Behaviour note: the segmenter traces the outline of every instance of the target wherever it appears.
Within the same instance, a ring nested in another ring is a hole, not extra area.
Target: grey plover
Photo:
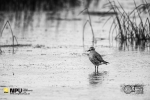
[[[90,47],[88,51],[90,52],[89,55],[89,59],[95,66],[95,71],[99,72],[98,71],[98,66],[102,64],[106,64],[107,66],[108,62],[106,61],[104,61],[100,54],[96,52],[94,47]],[[96,71],[96,69],[97,69],[97,70]]]

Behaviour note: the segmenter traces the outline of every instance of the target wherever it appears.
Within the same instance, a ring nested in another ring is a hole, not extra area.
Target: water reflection
[[[90,74],[89,75],[89,81],[90,85],[94,86],[99,84],[103,84],[102,83],[104,80],[106,75],[108,74],[107,71],[102,71],[104,72],[94,72]]]
[[[135,51],[133,50],[144,51],[150,51],[150,42],[148,39],[147,41],[143,40],[140,41],[129,39],[125,41],[118,41],[119,45],[119,50],[130,50]]]
[[[37,29],[35,28],[43,27],[50,28],[44,23],[50,22],[48,23],[52,26],[55,26],[55,28],[57,31],[60,26],[62,20],[71,21],[78,21],[78,19],[74,19],[71,15],[70,17],[70,12],[74,17],[75,13],[75,9],[73,8],[79,7],[81,3],[80,0],[76,0],[72,1],[68,0],[27,0],[29,1],[25,0],[4,0],[0,1],[0,29],[2,28],[6,21],[7,20],[9,20],[12,26],[12,29],[15,30],[15,33],[20,36],[21,35],[23,39],[28,33],[32,34],[29,32]],[[54,21],[54,25],[53,23]],[[56,22],[56,26],[55,24]]]
[[[56,11],[68,6],[75,7],[80,5],[80,0],[72,0],[74,1],[70,0],[0,0],[0,10],[7,11],[15,11],[17,10],[21,11],[26,10],[35,11],[46,10],[44,11],[51,10]]]

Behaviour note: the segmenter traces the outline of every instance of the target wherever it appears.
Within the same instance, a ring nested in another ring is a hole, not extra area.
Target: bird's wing
[[[99,63],[99,61],[95,58],[90,58],[90,60],[94,65],[98,65]]]
[[[104,61],[100,54],[96,52],[94,56],[95,56],[95,57],[98,61],[103,62]]]

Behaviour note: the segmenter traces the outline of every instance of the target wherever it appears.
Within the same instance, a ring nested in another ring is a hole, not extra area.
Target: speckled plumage
[[[90,51],[89,55],[89,59],[95,66],[95,71],[96,69],[96,65],[97,67],[97,72],[98,70],[98,66],[102,64],[107,64],[109,62],[104,61],[100,54],[96,52],[94,47],[89,47],[91,48],[87,51]]]

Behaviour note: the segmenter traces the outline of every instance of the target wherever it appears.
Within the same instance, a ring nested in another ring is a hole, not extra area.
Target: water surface
[[[134,100],[149,100],[150,89],[150,60],[149,41],[143,41],[139,42],[135,41],[129,41],[123,42],[113,40],[109,40],[109,23],[104,27],[102,27],[104,22],[110,16],[91,16],[92,22],[93,27],[97,41],[95,44],[96,51],[101,54],[104,59],[111,64],[99,66],[99,72],[95,72],[94,65],[89,61],[88,57],[83,50],[85,49],[86,51],[92,44],[92,39],[91,30],[88,24],[86,27],[85,34],[85,48],[83,49],[82,42],[82,36],[83,26],[89,16],[85,15],[78,15],[79,10],[75,10],[75,13],[69,12],[58,13],[52,16],[52,12],[31,12],[33,11],[16,13],[12,12],[8,13],[4,12],[2,14],[7,17],[1,21],[2,25],[4,24],[7,19],[9,19],[13,32],[17,39],[19,44],[31,44],[31,46],[17,47],[14,48],[14,55],[12,47],[1,47],[0,64],[0,77],[1,75],[0,84],[0,94],[2,99],[9,99],[7,100],[15,99],[22,100],[32,99],[61,100],[59,99],[70,100],[127,100],[125,99]],[[11,95],[3,93],[3,87],[15,88],[13,87],[27,88],[33,90],[29,95]],[[125,85],[133,85],[138,84],[143,85],[143,94],[138,94],[134,93],[128,94],[124,93],[123,88],[121,88]],[[1,39],[1,45],[12,45],[12,35],[10,31],[10,27],[7,25],[3,32]]]

